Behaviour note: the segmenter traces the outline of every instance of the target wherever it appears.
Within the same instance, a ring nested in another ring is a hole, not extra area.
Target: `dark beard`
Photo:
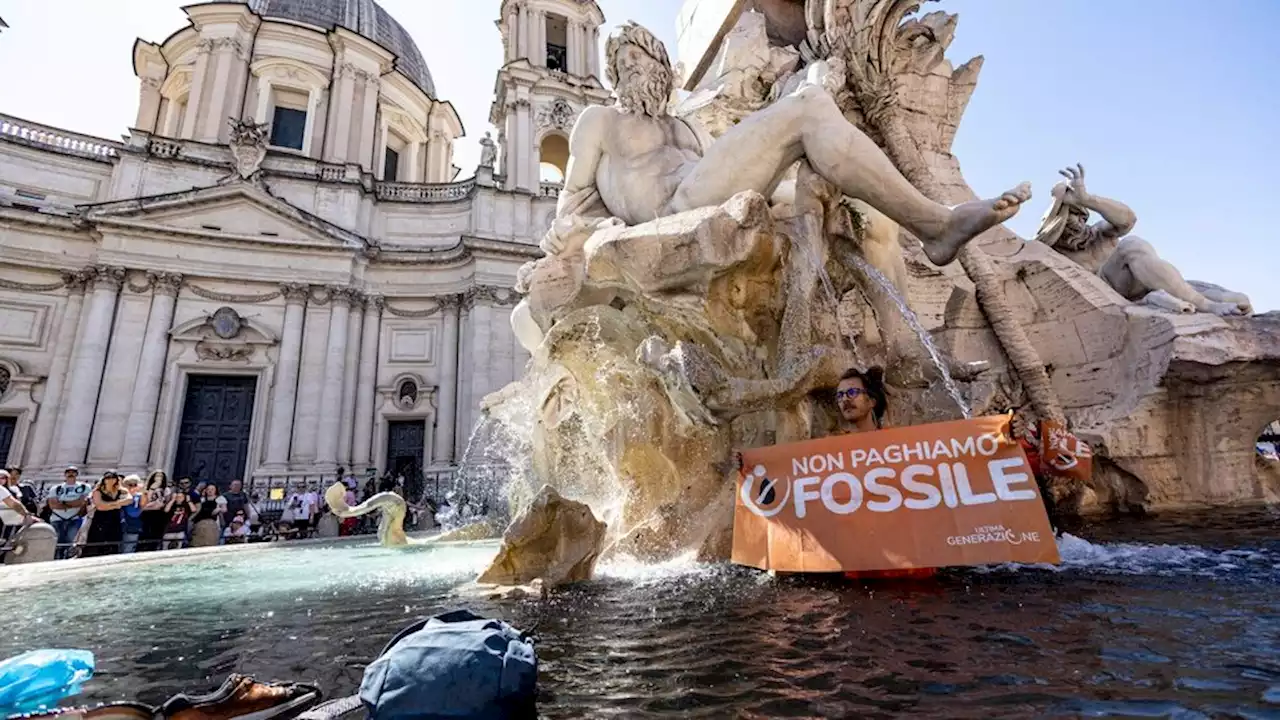
[[[646,77],[642,80],[629,79],[619,84],[616,90],[618,106],[624,111],[641,113],[654,118],[667,116],[668,97],[670,85],[670,74],[663,73],[653,76]]]

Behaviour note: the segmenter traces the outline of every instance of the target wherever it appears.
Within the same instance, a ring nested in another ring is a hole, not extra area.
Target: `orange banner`
[[[999,416],[844,435],[745,451],[736,502],[732,561],[771,571],[826,572],[1017,563],[1059,563],[1058,549],[1034,477],[1021,448],[1008,435],[1009,416]]]
[[[1092,451],[1090,447],[1071,433],[1060,423],[1050,420],[1043,420],[1040,425],[1040,433],[1042,445],[1040,452],[1044,471],[1049,474],[1072,479],[1084,483],[1090,482],[1092,475]]]

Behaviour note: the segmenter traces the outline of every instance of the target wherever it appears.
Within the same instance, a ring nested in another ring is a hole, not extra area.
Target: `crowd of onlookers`
[[[145,478],[108,471],[92,484],[80,478],[78,467],[66,467],[62,482],[47,488],[43,495],[23,480],[20,467],[0,470],[0,520],[3,524],[0,550],[24,528],[41,519],[53,527],[57,537],[56,558],[83,557],[230,544],[306,538],[318,532],[322,535],[350,535],[374,532],[377,515],[354,518],[333,518],[317,486],[302,485],[265,499],[257,492],[245,492],[242,481],[234,479],[222,493],[216,485],[183,477],[173,483],[164,471],[154,470]],[[363,499],[385,489],[407,495],[404,479],[386,477],[377,483],[372,477],[364,485]],[[354,507],[361,499],[357,479],[339,470],[337,477],[344,479],[346,504]],[[410,506],[432,520],[436,508],[428,499],[422,506]]]

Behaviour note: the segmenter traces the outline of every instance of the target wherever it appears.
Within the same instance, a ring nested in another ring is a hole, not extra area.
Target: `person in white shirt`
[[[304,538],[309,534],[312,518],[318,502],[318,497],[316,493],[304,489],[302,492],[295,492],[291,494],[286,504],[286,512],[282,517],[282,521],[290,522],[296,534],[295,537]]]
[[[245,516],[245,511],[242,510],[237,512],[223,532],[224,541],[228,544],[246,543],[251,531],[250,525]]]
[[[36,518],[22,503],[16,488],[9,487],[10,474],[4,470],[0,470],[0,523],[4,526],[0,530],[0,541],[7,540],[14,535],[21,529],[35,522]]]
[[[91,488],[89,484],[78,479],[78,468],[69,465],[64,472],[64,482],[53,487],[47,503],[51,511],[51,523],[57,534],[57,549],[55,557],[61,559],[71,556],[88,505]]]

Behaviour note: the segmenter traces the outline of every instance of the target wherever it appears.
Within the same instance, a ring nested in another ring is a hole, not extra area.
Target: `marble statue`
[[[1085,171],[1082,164],[1059,171],[1067,180],[1056,185],[1052,192],[1053,202],[1043,219],[1035,240],[1055,249],[1097,274],[1126,299],[1181,313],[1204,312],[1224,316],[1252,314],[1252,305],[1246,296],[1214,285],[1185,280],[1176,267],[1161,258],[1149,242],[1130,233],[1137,221],[1135,213],[1124,203],[1090,193],[1085,185]],[[1091,225],[1088,221],[1091,212],[1097,212],[1102,219]]]
[[[495,165],[497,154],[497,150],[496,145],[492,139],[490,133],[486,132],[484,136],[480,141],[481,149],[480,161],[479,162],[480,167],[486,167],[491,168]]]
[[[688,122],[667,112],[675,78],[665,47],[651,32],[632,22],[616,30],[607,43],[608,75],[615,87],[616,103],[612,106],[592,106],[583,111],[571,133],[569,161],[555,219],[541,245],[545,253],[567,259],[558,271],[569,296],[577,296],[578,255],[597,232],[645,223],[695,209],[718,206],[745,192],[770,198],[798,160],[806,160],[815,173],[841,193],[872,208],[920,239],[929,261],[939,265],[950,264],[965,242],[1013,216],[1031,195],[1026,182],[992,200],[975,200],[951,208],[928,199],[907,181],[869,137],[845,120],[830,93],[829,64],[815,62],[787,95],[749,115],[711,144]],[[512,313],[512,329],[523,346],[532,353],[549,327],[548,317],[538,317],[528,303],[521,303]],[[527,270],[517,282],[517,290],[529,292]]]
[[[630,226],[691,209],[721,204],[740,192],[754,191],[768,197],[795,162],[806,157],[818,173],[848,196],[865,201],[920,239],[930,260],[939,265],[951,262],[966,241],[1013,216],[1031,194],[1025,183],[992,200],[973,201],[950,208],[928,199],[907,181],[872,140],[845,119],[822,83],[827,64],[817,62],[795,92],[750,115],[707,148],[688,124],[666,112],[675,77],[665,47],[651,32],[633,22],[617,29],[607,43],[608,76],[615,88],[616,105],[584,109],[571,134],[569,164],[556,216],[574,214],[614,216]]]

